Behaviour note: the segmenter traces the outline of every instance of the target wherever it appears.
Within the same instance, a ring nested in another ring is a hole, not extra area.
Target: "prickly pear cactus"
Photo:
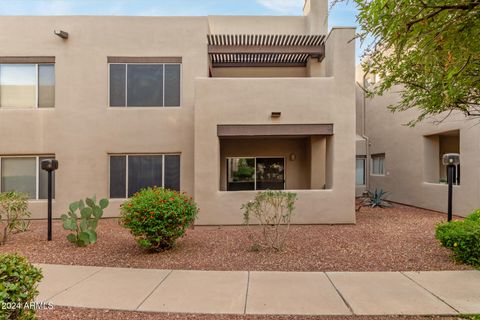
[[[73,231],[76,233],[71,233],[66,237],[70,242],[83,247],[96,242],[97,240],[97,235],[96,230],[99,220],[103,215],[103,210],[107,207],[109,203],[108,199],[101,199],[97,205],[96,201],[96,196],[74,202],[70,204],[68,213],[61,216],[64,229]]]

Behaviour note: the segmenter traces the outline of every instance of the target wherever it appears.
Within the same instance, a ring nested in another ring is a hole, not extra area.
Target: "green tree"
[[[412,126],[428,117],[445,113],[445,119],[454,111],[459,111],[469,117],[480,117],[480,0],[354,0],[359,9],[358,20],[361,29],[359,36],[362,40],[372,39],[365,53],[363,68],[368,73],[377,75],[382,79],[379,83],[368,88],[368,96],[381,95],[397,85],[401,85],[401,98],[399,102],[388,107],[394,112],[417,108],[420,112],[418,117],[408,124]]]

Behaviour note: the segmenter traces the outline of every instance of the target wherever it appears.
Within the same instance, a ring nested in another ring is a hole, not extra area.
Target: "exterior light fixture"
[[[54,159],[48,159],[46,160],[42,160],[41,164],[41,168],[46,171],[47,171],[48,175],[48,228],[47,235],[48,241],[52,241],[52,200],[53,196],[52,189],[52,173],[56,170],[58,169],[58,161]]]
[[[281,116],[281,112],[271,112],[271,118],[280,118]]]
[[[448,216],[448,221],[451,221],[453,216],[452,211],[453,186],[453,184],[454,174],[456,166],[460,164],[460,155],[456,153],[449,153],[443,155],[442,160],[443,165],[447,166],[447,170],[448,192],[448,210],[447,208]]]
[[[69,35],[68,32],[61,30],[54,30],[54,34],[63,39],[68,39]]]

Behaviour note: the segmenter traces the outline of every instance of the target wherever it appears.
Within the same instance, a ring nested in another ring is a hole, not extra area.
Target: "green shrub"
[[[103,210],[107,207],[109,203],[108,199],[101,199],[97,206],[95,196],[92,198],[86,198],[85,202],[82,200],[74,202],[70,204],[68,213],[61,216],[63,222],[63,226],[65,230],[75,231],[75,233],[70,233],[67,237],[68,240],[78,246],[86,246],[95,243],[97,240],[97,235],[96,230],[98,222],[103,215]],[[79,210],[79,215],[75,212]]]
[[[14,192],[7,192],[3,193],[0,193],[0,219],[3,225],[3,235],[0,239],[0,245],[5,243],[7,240],[8,234],[12,232],[22,232],[27,230],[29,225],[29,221],[25,219],[30,217],[31,214],[28,210],[28,195],[24,193]]]
[[[176,240],[184,235],[187,229],[195,219],[198,211],[197,207],[193,200],[184,193],[161,188],[154,187],[143,189],[137,193],[129,200],[123,203],[121,207],[121,218],[120,223],[125,227],[129,229],[141,247],[154,251],[160,251],[172,248]]]
[[[459,261],[467,263],[480,268],[480,210],[476,210],[463,221],[455,221],[439,224],[436,229],[436,238],[440,241],[443,246],[452,250],[455,258]]]
[[[34,302],[35,298],[38,294],[37,286],[42,277],[41,270],[29,263],[27,259],[17,254],[2,254],[0,257],[0,319],[18,319],[20,320],[35,319],[35,310],[27,307],[30,302]]]
[[[257,193],[254,200],[242,205],[241,209],[244,211],[244,222],[248,227],[252,222],[252,218],[256,218],[252,223],[260,225],[261,232],[253,232],[259,230],[251,230],[247,228],[250,233],[250,237],[253,241],[251,251],[258,251],[262,247],[267,247],[272,248],[278,251],[282,250],[288,235],[290,225],[294,210],[294,205],[296,198],[296,194],[290,192],[266,190],[266,191]]]

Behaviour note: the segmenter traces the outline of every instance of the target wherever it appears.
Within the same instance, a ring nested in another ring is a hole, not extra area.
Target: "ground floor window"
[[[361,186],[365,185],[365,174],[366,160],[365,156],[357,156],[356,159],[356,185],[360,185]]]
[[[372,174],[377,175],[383,175],[385,174],[384,167],[385,158],[385,154],[374,154],[371,156]]]
[[[41,199],[47,199],[48,191],[48,176],[47,172],[41,169],[41,160],[54,159],[54,156],[9,156],[7,157],[0,157],[0,171],[1,175],[0,192],[10,192],[14,191],[19,192],[26,193],[30,199],[36,200]],[[55,195],[55,186],[54,182],[55,178],[55,173],[53,173],[53,198]]]
[[[139,191],[143,188],[158,186],[180,191],[180,155],[173,155],[158,154],[154,155],[110,155],[110,198],[125,198],[130,197],[135,193]]]
[[[285,189],[285,159],[281,157],[249,157],[239,158],[227,158],[227,190],[230,191],[253,190],[264,190],[268,189],[273,190],[281,190]]]

